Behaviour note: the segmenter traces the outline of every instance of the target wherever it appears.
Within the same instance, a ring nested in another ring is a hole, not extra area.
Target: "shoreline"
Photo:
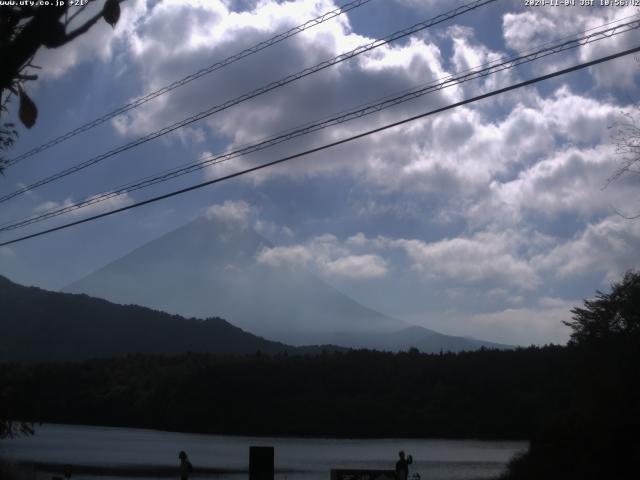
[[[73,475],[79,474],[100,475],[114,477],[175,477],[178,471],[178,466],[158,465],[98,465],[72,464],[72,469]],[[17,461],[13,462],[20,467],[32,469],[38,472],[44,472],[59,475],[64,478],[63,471],[66,463]],[[236,474],[249,474],[249,468],[230,468],[202,467],[194,469],[194,472],[189,476],[198,476],[199,474],[216,475],[225,474],[229,475]],[[292,469],[281,469],[275,468],[274,474],[282,474],[305,473],[312,470]]]

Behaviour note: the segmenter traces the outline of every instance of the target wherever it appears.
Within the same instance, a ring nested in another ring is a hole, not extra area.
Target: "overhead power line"
[[[372,0],[354,0],[304,23],[239,52],[161,88],[132,101],[104,115],[82,125],[64,134],[34,148],[6,162],[7,167],[15,164],[65,141],[77,135],[92,129],[113,118],[129,111],[173,90],[183,86],[195,80],[234,63],[246,57],[254,54],[336,17],[355,9],[371,1]]]
[[[371,104],[312,123],[288,131],[255,144],[249,145],[224,154],[212,155],[198,162],[163,172],[88,198],[84,200],[20,220],[0,225],[0,232],[13,230],[58,216],[163,182],[248,154],[253,153],[298,137],[375,113],[439,90],[475,79],[481,78],[565,51],[628,32],[640,28],[640,18],[614,26],[604,30],[590,29],[591,33],[557,44],[499,61],[492,62],[481,68],[468,69],[459,74],[455,74],[444,77],[419,88],[415,88],[394,96],[390,96]]]
[[[423,118],[498,95],[546,80],[628,55],[640,51],[640,45],[617,53],[586,62],[548,74],[502,88],[417,115],[373,129],[327,144],[288,156],[263,164],[249,168],[224,176],[161,195],[129,205],[89,217],[0,243],[0,247],[9,245],[57,231],[112,215],[169,198],[244,175],[314,153],[340,145]]]
[[[4,202],[17,196],[77,172],[113,156],[155,139],[243,102],[276,89],[374,49],[453,18],[498,0],[476,0],[433,18],[396,32],[383,38],[358,47],[351,51],[337,56],[262,87],[228,101],[156,131],[150,133],[131,142],[94,157],[81,163],[0,197],[0,203]]]

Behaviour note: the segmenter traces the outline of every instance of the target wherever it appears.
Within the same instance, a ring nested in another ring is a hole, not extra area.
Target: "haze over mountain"
[[[0,356],[0,361],[60,361],[110,357],[141,353],[150,354],[178,355],[190,352],[221,354],[253,354],[259,351],[267,354],[288,353],[295,354],[319,354],[323,347],[293,347],[277,342],[270,341],[243,331],[220,318],[190,319],[133,305],[118,305],[104,300],[81,295],[47,291],[34,287],[27,287],[16,284],[4,277],[0,276]]]
[[[233,218],[223,218],[209,215],[198,219],[146,244],[67,287],[63,291],[86,294],[123,304],[135,304],[189,317],[205,318],[216,315],[252,333],[294,345],[331,343],[346,346],[399,350],[414,346],[429,351],[475,349],[483,345],[493,347],[499,345],[458,337],[451,337],[420,327],[413,327],[397,319],[391,318],[364,306],[327,284],[305,269],[270,265],[255,260],[263,248],[273,247],[268,241],[245,223]]]

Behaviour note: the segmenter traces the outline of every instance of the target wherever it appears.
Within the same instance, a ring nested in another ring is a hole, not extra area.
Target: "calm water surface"
[[[259,438],[193,434],[137,429],[60,425],[49,424],[37,427],[36,436],[0,441],[0,451],[3,456],[16,460],[61,464],[65,463],[87,465],[119,467],[177,467],[177,452],[185,449],[196,469],[200,467],[247,470],[249,446],[259,445],[275,446],[275,469],[287,472],[276,473],[276,480],[329,480],[330,468],[352,468],[393,469],[399,448],[414,456],[410,474],[419,473],[422,480],[464,480],[493,478],[500,474],[511,457],[526,448],[526,442],[505,441],[385,439],[354,440],[302,438]],[[194,476],[194,480],[247,480],[248,474],[203,474]],[[110,478],[76,474],[72,480],[93,480]],[[51,474],[40,474],[38,478],[50,480]],[[133,480],[133,477],[121,476],[117,480]]]

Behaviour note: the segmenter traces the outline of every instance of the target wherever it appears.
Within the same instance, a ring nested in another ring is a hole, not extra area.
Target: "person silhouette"
[[[396,480],[408,480],[409,469],[408,465],[410,465],[413,461],[411,454],[405,459],[405,452],[401,450],[398,454],[400,459],[396,463]]]
[[[185,451],[180,451],[178,457],[180,460],[180,465],[179,469],[180,473],[180,480],[188,480],[189,474],[192,470],[192,465],[188,458],[188,457]]]

